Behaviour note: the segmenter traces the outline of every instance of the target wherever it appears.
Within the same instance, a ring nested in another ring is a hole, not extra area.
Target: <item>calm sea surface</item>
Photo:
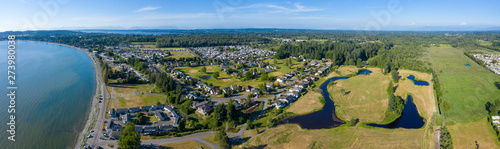
[[[8,84],[7,77],[7,41],[0,41],[0,89],[3,94],[0,98],[0,148],[4,149],[58,149],[73,148],[77,141],[78,135],[83,128],[87,119],[90,108],[91,98],[94,96],[96,84],[94,67],[91,60],[84,52],[69,47],[46,43],[25,41],[17,41],[16,46],[16,76],[17,88],[16,111],[15,115],[16,119],[16,131],[15,142],[6,139],[10,135],[7,131],[8,127],[7,123],[10,115],[7,111],[9,105],[8,92],[7,88]]]

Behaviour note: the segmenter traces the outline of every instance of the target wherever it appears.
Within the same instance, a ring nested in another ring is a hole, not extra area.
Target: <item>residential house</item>
[[[222,93],[221,92],[219,88],[212,88],[212,90],[210,90],[210,93],[214,95],[218,95]]]
[[[108,110],[110,111],[108,112],[110,117],[116,117],[116,113],[114,108],[110,109],[112,110]]]
[[[246,85],[247,86],[243,86],[242,89],[243,90],[249,92],[250,92],[251,88],[250,86]]]
[[[116,109],[116,114],[118,115],[122,114],[126,114],[129,113],[129,110],[125,108],[120,108],[122,109]]]
[[[277,79],[278,82],[283,83],[288,79],[285,77],[281,77]]]
[[[231,88],[232,89],[235,91],[237,91],[238,87],[238,85],[232,85]]]
[[[156,118],[160,121],[164,121],[165,119],[165,118],[162,113],[158,112],[160,111],[155,111],[154,113]]]

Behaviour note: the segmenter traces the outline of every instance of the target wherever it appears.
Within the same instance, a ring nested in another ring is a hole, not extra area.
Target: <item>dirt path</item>
[[[435,130],[435,148],[438,149],[440,148],[440,129],[436,129],[438,130]]]

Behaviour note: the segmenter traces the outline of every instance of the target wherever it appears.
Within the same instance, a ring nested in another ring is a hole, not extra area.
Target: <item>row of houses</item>
[[[170,125],[136,125],[134,128],[136,131],[145,135],[150,135],[150,134],[166,132],[170,132],[174,130],[174,126]],[[108,120],[105,130],[108,132],[106,133],[110,133],[110,139],[119,139],[120,132],[125,128],[123,125],[118,124],[111,120],[109,122]]]
[[[308,76],[304,78],[304,79],[296,81],[292,88],[289,89],[286,93],[279,95],[275,102],[272,104],[276,107],[275,108],[279,109],[288,105],[296,100],[300,97],[300,93],[308,86],[314,82],[315,77],[311,76]]]

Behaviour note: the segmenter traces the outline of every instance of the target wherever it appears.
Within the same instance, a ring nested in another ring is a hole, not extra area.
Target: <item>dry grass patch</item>
[[[173,143],[167,144],[162,144],[161,147],[167,148],[171,149],[169,148],[178,149],[190,149],[194,148],[201,147],[204,149],[208,149],[210,148],[206,146],[194,141],[184,141],[182,142]]]
[[[421,116],[425,118],[430,118],[434,112],[437,112],[436,101],[433,92],[434,92],[432,84],[432,76],[426,73],[408,70],[398,70],[401,77],[400,82],[393,85],[397,86],[396,90],[395,95],[400,96],[405,100],[407,94],[411,94],[414,101]],[[414,85],[413,81],[407,78],[410,75],[414,75],[417,79],[425,81],[429,83],[429,86],[422,86]]]
[[[125,108],[143,106],[156,104],[156,102],[158,102],[162,103],[166,100],[161,96],[157,95],[144,95],[142,96],[137,96],[125,97],[121,97],[117,98],[117,104],[118,108]]]
[[[479,148],[487,148],[491,149],[496,148],[500,148],[500,144],[496,138],[496,134],[486,118],[481,119],[481,120],[474,122],[463,123],[459,123],[454,125],[448,126],[448,130],[449,130],[453,140],[453,147],[459,149],[463,148],[464,149],[476,148],[475,140],[479,144]]]
[[[358,118],[364,122],[380,122],[384,120],[385,114],[388,104],[388,96],[386,92],[387,86],[388,88],[389,78],[381,73],[381,70],[378,68],[370,68],[371,73],[368,75],[361,75],[352,77],[348,79],[344,79],[335,81],[335,85],[330,86],[328,90],[333,101],[335,102],[337,115],[344,119],[349,120],[352,118]],[[344,92],[341,92],[343,88]]]
[[[299,98],[299,100],[292,104],[289,109],[285,110],[288,112],[291,112],[297,114],[304,114],[309,113],[322,108],[323,106],[322,102],[321,104],[318,98],[323,96],[321,94],[313,91],[310,91],[305,95]]]
[[[384,129],[364,128],[359,126],[355,127],[339,127],[330,129],[310,130],[303,130],[297,125],[288,124],[284,125],[280,125],[273,128],[261,130],[261,133],[258,134],[253,130],[246,131],[244,138],[252,137],[243,146],[254,147],[262,147],[274,149],[289,148],[295,149],[312,148],[378,148],[382,149],[391,148],[426,148],[425,145],[429,138],[424,138],[424,129]]]
[[[154,88],[155,87],[151,84],[116,84],[111,86],[113,87],[115,92],[120,93],[127,93],[132,92],[141,91]]]
[[[338,75],[345,76],[351,74],[356,74],[358,73],[358,69],[360,69],[354,66],[342,66],[338,68],[337,71],[341,73]]]

